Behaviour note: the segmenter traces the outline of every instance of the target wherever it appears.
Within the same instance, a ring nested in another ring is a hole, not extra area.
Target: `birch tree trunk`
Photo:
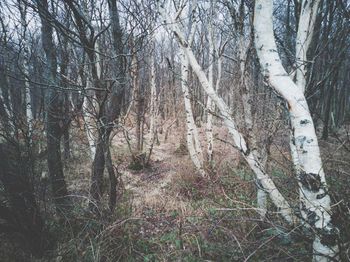
[[[194,120],[193,112],[190,99],[189,86],[189,62],[185,54],[181,48],[180,50],[181,74],[182,81],[181,82],[181,86],[184,98],[185,111],[186,117],[186,125],[187,133],[186,137],[187,143],[187,147],[192,161],[196,168],[203,177],[207,175],[203,167],[204,162],[202,149],[199,138],[198,130]],[[197,3],[190,2],[189,8],[190,12],[189,29],[188,40],[190,45],[192,45],[197,25],[197,21],[194,15],[197,9]]]
[[[150,107],[150,126],[149,131],[151,135],[151,143],[153,140],[155,130],[155,126],[156,110],[156,101],[157,97],[156,92],[156,83],[155,79],[156,75],[155,68],[155,49],[154,52],[151,58],[151,82]]]
[[[305,93],[306,88],[306,84],[307,65],[308,61],[307,56],[307,52],[311,43],[313,37],[314,27],[316,19],[318,8],[321,0],[302,0],[301,3],[302,8],[301,13],[299,19],[297,35],[296,42],[296,85],[300,88],[303,93]]]
[[[207,159],[209,163],[209,165],[212,163],[213,159],[213,127],[212,125],[213,115],[212,115],[215,109],[215,105],[210,96],[208,96],[207,101],[207,108],[206,112],[207,116],[206,130],[207,142]],[[214,86],[214,72],[213,68],[214,62],[214,46],[212,22],[213,17],[211,17],[209,23],[208,33],[209,43],[209,58],[208,79],[209,83],[213,88]]]
[[[304,0],[300,3],[302,7],[301,13],[299,17],[297,35],[296,39],[295,68],[296,66],[295,79],[296,84],[303,93],[305,93],[306,87],[307,61],[307,52],[310,46],[313,35],[317,12],[319,6],[320,0],[306,1]],[[296,146],[293,142],[293,134],[291,134],[290,143],[291,154],[295,171],[296,175],[301,169]]]
[[[19,4],[18,2],[21,18],[22,39],[23,41],[23,70],[25,82],[25,99],[27,128],[28,128],[27,132],[29,145],[30,147],[32,143],[33,125],[33,120],[34,120],[32,111],[31,94],[29,82],[29,63],[28,61],[30,56],[29,54],[29,50],[27,36],[27,31],[26,12],[26,8],[22,2],[23,1],[19,1]]]
[[[150,106],[150,124],[149,133],[150,137],[149,150],[150,154],[153,147],[154,141],[156,135],[157,129],[156,130],[157,124],[157,108],[158,104],[157,102],[156,81],[156,76],[155,59],[156,53],[155,46],[155,42],[153,45],[153,52],[151,56],[151,83]]]
[[[205,176],[205,172],[203,168],[203,159],[201,147],[199,143],[198,133],[197,128],[194,121],[193,114],[189,97],[188,83],[188,79],[189,63],[187,58],[182,50],[180,50],[181,70],[181,74],[182,80],[181,85],[184,98],[185,110],[186,115],[187,141],[187,147],[192,161],[195,166],[202,176]]]
[[[245,13],[245,4],[242,0],[239,7],[239,14],[238,21],[236,21],[237,27],[239,34],[238,44],[240,76],[240,92],[243,109],[244,125],[244,129],[245,135],[252,148],[259,148],[257,141],[254,134],[253,117],[251,91],[249,86],[247,73],[246,68],[247,55],[250,44],[246,43],[245,36],[245,29],[244,25]],[[264,220],[266,216],[267,210],[267,195],[263,188],[259,182],[257,182],[257,205],[259,209],[259,213],[262,220]],[[267,166],[267,158],[263,158],[260,152],[264,149],[261,149],[259,153],[258,151],[256,151],[259,160],[260,158],[261,163],[265,170]],[[264,145],[265,147],[270,146],[268,145]]]
[[[83,115],[84,121],[84,127],[89,146],[90,150],[90,156],[92,160],[94,159],[96,152],[96,135],[95,137],[96,126],[93,115],[93,113],[96,109],[97,104],[93,102],[94,100],[93,94],[88,94],[85,96],[82,108]],[[90,80],[87,80],[87,86],[88,88],[92,85],[91,84]]]
[[[31,94],[30,88],[28,80],[29,72],[28,60],[29,54],[28,46],[27,45],[26,40],[24,40],[24,53],[25,59],[24,57],[23,66],[24,72],[26,80],[25,81],[25,99],[26,111],[26,115],[28,131],[29,144],[32,144],[33,124],[33,120],[34,120],[32,111]]]
[[[208,96],[210,96],[219,110],[226,126],[233,140],[236,147],[242,154],[244,158],[255,174],[257,178],[257,180],[268,194],[270,198],[287,222],[293,225],[296,223],[296,219],[289,204],[281,194],[271,179],[266,173],[255,152],[250,150],[242,134],[237,130],[235,122],[230,113],[229,107],[225,103],[217,94],[214,89],[210,84],[203,70],[197,61],[190,47],[177,24],[172,21],[168,16],[163,5],[159,5],[159,10],[163,18],[173,33],[174,33],[192,68],[198,78],[201,85]]]
[[[255,17],[254,21],[255,35],[255,45],[264,76],[269,83],[287,102],[290,115],[293,137],[292,143],[296,146],[300,167],[298,178],[301,194],[301,204],[305,222],[315,231],[315,239],[313,244],[314,256],[314,261],[329,261],[329,258],[336,258],[338,250],[336,239],[337,241],[338,230],[333,225],[331,220],[330,199],[328,192],[325,174],[323,170],[317,138],[314,126],[303,91],[295,84],[284,69],[280,60],[274,38],[272,13],[273,11],[273,1],[257,0],[255,6]]]

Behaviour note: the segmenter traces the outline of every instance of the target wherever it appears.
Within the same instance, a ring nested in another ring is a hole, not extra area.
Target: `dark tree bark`
[[[92,174],[91,179],[90,194],[93,200],[94,200],[98,203],[92,203],[92,205],[89,205],[94,209],[99,203],[99,201],[103,194],[103,176],[105,165],[105,150],[104,137],[105,133],[104,128],[99,128],[98,133],[99,131],[96,147],[96,151],[92,167]]]
[[[69,127],[66,127],[64,131],[63,137],[64,149],[64,158],[65,160],[69,160],[71,155],[70,150],[70,140]]]
[[[113,211],[116,205],[117,191],[118,180],[117,179],[112,161],[110,149],[108,145],[106,147],[107,150],[106,155],[106,166],[108,171],[110,183],[109,194],[109,207],[111,211]]]
[[[69,201],[67,197],[68,193],[64,176],[61,155],[61,147],[62,127],[64,126],[62,98],[60,93],[51,85],[55,85],[56,81],[57,64],[56,51],[53,39],[53,31],[52,26],[47,18],[49,13],[47,0],[37,0],[39,13],[42,25],[41,30],[43,48],[46,56],[46,64],[47,62],[49,84],[47,100],[46,102],[47,106],[47,148],[48,156],[47,154],[49,175],[54,201],[59,212],[67,208]]]
[[[111,21],[112,37],[114,50],[116,57],[116,81],[102,81],[102,76],[98,76],[97,64],[98,62],[96,56],[95,43],[97,39],[94,29],[88,20],[79,10],[75,3],[68,0],[63,0],[72,11],[79,34],[80,41],[89,60],[92,80],[95,88],[96,99],[98,103],[97,128],[98,135],[97,140],[96,151],[92,167],[90,194],[92,198],[96,203],[91,202],[90,207],[94,210],[99,203],[100,199],[103,194],[103,176],[105,165],[111,171],[108,157],[109,153],[109,138],[114,125],[114,122],[120,115],[125,88],[125,58],[122,38],[123,34],[120,26],[118,9],[116,0],[109,0],[108,3]],[[114,184],[113,176],[110,176],[110,184]],[[109,87],[107,82],[112,83]]]

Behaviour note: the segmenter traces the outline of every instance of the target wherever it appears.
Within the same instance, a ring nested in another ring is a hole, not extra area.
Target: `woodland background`
[[[201,0],[154,1],[150,0],[6,0],[0,2],[0,250],[1,261],[312,261],[350,261],[350,252],[350,86],[350,2],[346,0],[301,1]],[[309,191],[322,191],[331,201],[329,216],[336,229],[327,235],[325,246],[337,246],[337,252],[324,260],[318,258],[312,243],[324,232],[315,225],[314,211],[300,207],[302,175],[293,158],[293,126],[290,107],[284,96],[271,86],[267,70],[259,62],[259,53],[264,51],[263,45],[257,51],[254,24],[259,4],[273,3],[273,39],[276,43],[280,61],[290,78],[298,82],[298,76],[304,79],[305,98],[313,121],[328,185],[314,177],[306,177]],[[300,223],[289,223],[281,213],[281,208],[271,199],[271,193],[252,168],[258,162],[258,171],[272,180]],[[307,48],[303,58],[298,57],[298,34],[309,4],[314,18]],[[186,49],[193,53],[200,69],[195,69]],[[227,124],[227,118],[234,119],[233,135]],[[213,89],[213,97],[202,87],[207,84]],[[201,70],[207,76],[206,83],[197,73]],[[247,144],[236,144],[235,135]],[[254,163],[249,163],[250,154],[254,156]],[[177,29],[183,32],[183,38],[177,33]],[[224,104],[226,111],[222,111],[220,103]]]

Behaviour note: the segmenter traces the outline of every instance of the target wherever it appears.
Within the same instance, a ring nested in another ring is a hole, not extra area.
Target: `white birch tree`
[[[212,115],[215,109],[215,105],[210,96],[208,96],[207,101],[207,106],[206,110],[207,118],[206,128],[207,144],[207,159],[209,163],[210,164],[213,160],[213,115]],[[215,49],[214,45],[213,22],[213,3],[211,3],[209,19],[208,35],[209,49],[209,57],[208,80],[210,84],[210,85],[214,87],[214,60],[215,62],[214,55]]]
[[[204,162],[202,149],[199,138],[198,130],[194,120],[193,113],[191,105],[189,89],[189,67],[190,67],[188,59],[182,49],[180,49],[181,75],[181,86],[184,99],[185,110],[186,120],[186,127],[187,133],[186,138],[188,151],[191,159],[196,168],[202,176],[206,175],[205,171],[203,167]],[[188,37],[189,44],[192,45],[197,25],[197,21],[195,15],[197,7],[196,2],[190,11],[191,14],[188,27],[189,32]]]
[[[32,143],[33,125],[33,120],[34,120],[32,111],[31,94],[29,82],[29,61],[28,61],[30,56],[29,52],[28,37],[28,31],[26,15],[27,12],[25,4],[21,1],[18,1],[18,3],[21,19],[20,18],[21,24],[21,36],[22,40],[23,60],[23,67],[25,90],[25,104],[27,127],[28,128],[27,132],[29,145],[33,144]]]
[[[338,250],[336,242],[338,231],[333,225],[331,220],[330,199],[328,191],[316,134],[313,122],[303,90],[294,83],[283,67],[278,52],[274,37],[273,26],[273,1],[257,0],[255,4],[255,16],[254,20],[255,38],[255,45],[262,69],[266,80],[272,88],[282,96],[287,101],[293,137],[292,143],[296,146],[300,170],[298,170],[298,179],[301,197],[301,208],[303,212],[303,220],[314,230],[315,236],[313,245],[314,255],[314,261],[327,261],[336,258]],[[301,5],[305,8],[305,3]]]
[[[289,204],[276,187],[273,181],[265,171],[264,168],[254,150],[250,150],[242,134],[237,130],[235,122],[230,113],[230,109],[223,100],[218,95],[210,84],[206,75],[202,68],[199,64],[195,56],[178,25],[169,16],[165,10],[164,5],[160,4],[159,9],[161,15],[164,21],[175,35],[191,66],[205,92],[210,96],[219,110],[222,118],[234,142],[235,147],[239,150],[246,161],[255,174],[258,181],[267,193],[274,204],[279,210],[281,215],[284,217],[287,222],[293,225],[297,220]]]

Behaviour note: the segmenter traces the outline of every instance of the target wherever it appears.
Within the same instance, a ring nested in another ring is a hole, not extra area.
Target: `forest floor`
[[[191,192],[185,192],[192,188],[180,188],[187,185],[181,185],[182,182],[194,182],[185,180],[203,180],[196,171],[193,166],[187,151],[185,138],[183,135],[185,132],[177,127],[169,133],[167,139],[165,133],[158,135],[158,139],[154,144],[149,165],[138,171],[132,170],[129,165],[130,161],[126,159],[119,167],[125,189],[132,193],[133,213],[135,216],[143,214],[145,210],[153,210],[158,213],[161,212],[172,212],[175,210],[180,211],[184,215],[200,215],[191,206],[191,199],[189,199]],[[214,152],[220,152],[221,162],[230,163],[237,166],[240,156],[238,152],[232,149],[231,145],[220,142],[215,144]],[[126,145],[124,134],[119,133],[113,140],[113,148],[117,156],[118,150]],[[199,130],[200,139],[202,143],[203,150],[206,149],[204,127]],[[224,140],[229,135],[225,133],[225,129],[216,128],[213,132],[219,133]],[[145,147],[148,148],[147,140],[148,140],[146,135]],[[135,137],[131,135],[131,142],[135,141]],[[221,156],[225,155],[225,159]],[[204,181],[196,181],[199,183]]]
[[[80,261],[309,261],[311,252],[311,241],[294,229],[288,228],[276,213],[273,205],[269,203],[269,213],[265,221],[261,220],[256,209],[256,189],[254,177],[237,150],[232,147],[227,130],[217,123],[214,130],[214,159],[211,167],[206,166],[207,177],[203,178],[195,170],[186,149],[185,132],[183,127],[177,127],[171,122],[167,122],[155,142],[148,166],[139,166],[133,165],[132,156],[135,152],[136,137],[134,128],[128,129],[128,136],[133,152],[131,153],[124,133],[120,131],[115,134],[111,143],[113,162],[119,174],[119,181],[117,206],[113,214],[108,211],[108,195],[103,201],[103,218],[94,218],[86,212],[91,166],[91,158],[87,155],[88,149],[74,148],[74,159],[65,170],[69,190],[77,199],[84,211],[76,211],[77,230],[59,248],[59,261],[75,261],[78,256]],[[335,214],[345,214],[350,194],[347,185],[349,181],[347,174],[349,155],[333,138],[327,142],[320,142],[327,173],[334,175],[329,177],[334,203],[341,201],[335,208]],[[288,141],[277,139],[277,145],[272,147],[270,159],[270,174],[283,195],[296,205],[298,198],[295,178],[291,172],[288,149]],[[344,227],[342,232],[349,232],[346,226],[350,219],[343,216],[335,217]],[[201,143],[204,151],[206,147],[205,138],[205,127],[199,129]],[[149,137],[145,134],[144,149],[147,153]],[[107,174],[105,180],[105,192],[109,191]],[[71,220],[67,228],[72,231]]]
[[[232,147],[227,130],[220,125],[214,126],[214,137],[218,137],[214,143],[214,160],[211,167],[206,166],[207,178],[201,177],[194,168],[187,151],[183,127],[176,127],[172,122],[164,123],[164,130],[155,141],[149,165],[140,168],[132,164],[131,152],[123,132],[118,132],[113,138],[111,146],[114,164],[120,175],[118,191],[118,203],[115,213],[111,215],[114,221],[108,221],[95,244],[91,244],[91,250],[98,250],[106,261],[244,261],[255,257],[276,245],[276,250],[265,257],[267,262],[276,259],[289,259],[304,255],[301,251],[296,255],[289,251],[304,245],[302,240],[290,249],[290,239],[282,221],[276,215],[270,204],[271,213],[267,220],[262,222],[256,210],[256,196],[255,181],[253,175],[242,159],[238,151]],[[76,167],[69,180],[70,189],[78,194],[87,195],[90,174],[89,163],[78,161],[80,177],[76,176]],[[273,174],[278,185],[284,185],[282,191],[287,195],[292,195],[288,192],[290,177],[280,168]],[[127,133],[135,155],[134,146],[136,142],[135,130],[131,128]],[[205,137],[205,127],[200,127],[199,132],[204,153],[206,148]],[[146,134],[143,149],[147,152],[149,138]],[[281,241],[289,246],[280,245]],[[274,154],[280,156],[281,152]]]

